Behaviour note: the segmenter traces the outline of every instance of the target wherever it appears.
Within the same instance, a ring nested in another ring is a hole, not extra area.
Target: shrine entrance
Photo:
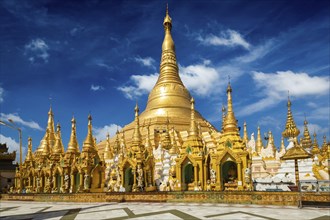
[[[231,161],[226,161],[226,162],[222,164],[221,169],[222,178],[223,185],[225,190],[232,190],[237,188],[237,176],[238,178],[237,171],[237,165],[235,162]]]
[[[185,191],[189,190],[189,189],[194,182],[194,169],[193,165],[189,162],[186,162],[188,163],[184,165],[182,171],[182,178],[183,182],[182,189]]]
[[[132,191],[132,187],[134,182],[134,177],[132,173],[132,169],[133,168],[129,167],[125,169],[124,178],[124,184],[125,192],[130,192]]]

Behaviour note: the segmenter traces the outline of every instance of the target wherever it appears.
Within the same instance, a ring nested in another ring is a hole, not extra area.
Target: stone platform
[[[330,197],[328,193],[321,193],[307,192],[303,193],[295,192],[265,192],[243,191],[219,192],[186,192],[155,192],[125,193],[88,193],[66,194],[46,194],[42,193],[36,194],[1,194],[1,201],[26,201],[49,202],[142,202],[183,203],[188,203],[192,202],[197,203],[215,203],[238,204],[274,205],[291,206],[298,206],[301,201],[306,202],[311,201],[322,204],[326,204],[329,208],[330,201]]]
[[[112,202],[98,203],[60,202],[8,201],[0,200],[0,219],[16,220],[37,219],[67,220],[80,219],[92,220],[105,219],[151,219],[168,220],[185,219],[189,220],[210,219],[233,219],[273,220],[277,219],[286,220],[296,219],[303,220],[307,219],[320,220],[329,220],[330,216],[330,208],[306,208],[300,209],[294,206],[273,206],[269,205],[233,204],[209,203],[158,203],[124,202],[120,203]]]

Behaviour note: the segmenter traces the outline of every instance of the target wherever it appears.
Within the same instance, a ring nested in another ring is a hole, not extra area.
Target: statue
[[[244,174],[245,182],[249,184],[251,181],[251,172],[250,168],[246,168]]]
[[[211,184],[215,184],[216,182],[216,171],[215,170],[211,168],[210,171],[211,180]]]
[[[138,165],[137,174],[138,174],[137,179],[138,180],[137,187],[141,190],[139,191],[143,191],[143,171],[140,164]]]
[[[212,189],[211,184],[211,180],[209,179],[208,178],[207,183],[206,191],[211,191]]]
[[[38,177],[36,178],[37,184],[37,189],[36,190],[38,194],[40,191],[40,178]]]
[[[89,175],[87,174],[85,174],[84,179],[84,188],[85,192],[87,190],[89,190],[90,180],[89,179]]]
[[[66,174],[64,178],[65,184],[65,191],[68,192],[69,188],[69,181],[70,179],[68,174]]]

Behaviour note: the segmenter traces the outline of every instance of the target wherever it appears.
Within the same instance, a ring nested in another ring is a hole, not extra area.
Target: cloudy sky
[[[66,147],[70,136],[71,119],[74,114],[77,121],[77,135],[81,146],[87,132],[87,117],[90,112],[93,117],[94,133],[98,140],[104,139],[107,131],[113,134],[117,126],[121,127],[133,120],[135,102],[138,101],[141,111],[145,108],[148,93],[152,88],[158,76],[162,42],[164,34],[162,23],[165,13],[166,1],[99,1],[95,0],[81,1],[38,0],[34,1],[14,0],[1,0],[0,5],[0,113],[1,120],[13,119],[23,131],[23,146],[26,153],[27,139],[30,135],[33,140],[33,149],[37,148],[45,131],[50,103],[52,104],[56,123],[61,122],[63,142]],[[198,0],[180,1],[168,0],[169,8],[173,23],[172,35],[174,39],[181,78],[196,100],[196,109],[218,129],[221,125],[221,106],[226,103],[226,87],[229,75],[233,89],[234,109],[240,125],[247,121],[249,135],[256,132],[259,124],[262,133],[272,131],[278,148],[286,119],[288,90],[293,104],[292,108],[296,124],[302,129],[305,116],[309,122],[310,132],[317,132],[320,144],[324,135],[329,136],[329,115],[330,5],[329,1],[259,0],[243,1]],[[0,142],[6,142],[11,149],[18,149],[18,132],[0,125]]]

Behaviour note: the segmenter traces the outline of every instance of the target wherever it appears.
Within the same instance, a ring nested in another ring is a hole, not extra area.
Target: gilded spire
[[[292,137],[294,137],[293,138],[298,136],[300,132],[298,128],[297,128],[292,115],[291,108],[291,102],[289,97],[288,96],[287,108],[288,106],[287,118],[285,130],[282,133],[283,137],[287,138]]]
[[[190,129],[189,135],[192,136],[197,136],[198,134],[198,133],[195,120],[195,111],[194,102],[195,104],[194,98],[191,98],[191,114]]]
[[[27,155],[25,161],[28,162],[33,160],[32,149],[32,139],[30,136],[28,139],[28,150]]]
[[[284,138],[285,137],[281,137],[281,144],[279,152],[285,152]]]
[[[191,152],[191,151],[195,154],[199,154],[201,151],[203,147],[203,143],[201,138],[198,134],[198,131],[196,126],[195,117],[195,111],[194,104],[195,102],[193,98],[191,98],[191,115],[190,128],[189,135],[187,139],[182,146],[182,148],[186,150],[187,152]]]
[[[229,81],[227,89],[227,114],[225,119],[224,130],[225,134],[227,132],[236,132],[238,133],[237,121],[234,114],[232,102],[232,89]]]
[[[139,123],[139,108],[137,102],[134,111],[135,109],[135,126],[133,135],[132,144],[134,149],[132,150],[134,151],[138,151],[141,144],[141,137]]]
[[[43,138],[40,142],[40,144],[38,148],[38,152],[42,152],[40,153],[44,156],[48,156],[50,154],[49,141],[49,133],[48,128]]]
[[[328,147],[326,137],[326,135],[324,135],[323,138],[323,143],[321,148],[322,154],[327,154]]]
[[[262,147],[263,149],[263,144],[261,136],[260,127],[258,126],[257,138],[256,145],[256,151],[259,155],[260,154]]]
[[[113,158],[113,157],[110,146],[110,137],[109,133],[107,133],[106,140],[106,144],[104,152],[104,160],[109,160]]]
[[[145,112],[155,110],[155,114],[165,117],[167,112],[171,114],[172,110],[177,112],[178,108],[189,110],[189,105],[190,95],[188,91],[184,86],[179,75],[178,67],[176,59],[175,45],[171,35],[172,25],[172,20],[170,16],[167,7],[166,12],[163,24],[165,33],[163,42],[162,47],[162,51],[160,67],[160,73],[156,84],[150,94],[148,99],[147,106]],[[172,108],[170,111],[169,108]]]
[[[312,139],[311,139],[307,124],[309,123],[307,121],[305,117],[304,124],[304,135],[302,139],[301,144],[304,149],[308,149],[311,148],[312,144]]]
[[[88,130],[87,135],[83,144],[82,151],[94,151],[96,150],[95,145],[95,141],[92,134],[92,117],[89,113],[88,118]]]
[[[47,130],[49,132],[48,136],[50,137],[48,138],[50,150],[52,151],[56,141],[55,133],[54,122],[54,116],[51,105],[50,108],[50,109],[48,113],[48,117]]]
[[[312,154],[315,155],[320,153],[319,145],[318,144],[316,136],[317,138],[317,136],[315,132],[314,131],[313,137],[314,137],[313,141],[313,145],[311,151]]]
[[[120,145],[119,134],[118,128],[117,126],[116,137],[114,147],[114,154],[118,154],[120,149]]]
[[[243,140],[245,143],[246,145],[248,143],[249,139],[248,140],[247,126],[246,122],[244,122],[244,129]]]
[[[57,126],[57,130],[56,141],[54,147],[53,154],[59,155],[64,153],[64,147],[62,141],[61,134],[61,130],[60,123],[58,123]]]
[[[271,131],[269,131],[269,136],[268,134],[269,139],[269,143],[271,146],[273,153],[274,157],[276,154],[276,150],[277,152],[276,147],[274,141],[274,139]]]
[[[226,109],[224,105],[222,105],[222,123],[221,132],[225,131],[224,130],[225,121],[226,117]]]
[[[73,117],[71,121],[72,126],[71,130],[71,134],[70,139],[68,145],[67,152],[72,153],[79,153],[79,147],[76,135],[76,121],[74,117]]]

